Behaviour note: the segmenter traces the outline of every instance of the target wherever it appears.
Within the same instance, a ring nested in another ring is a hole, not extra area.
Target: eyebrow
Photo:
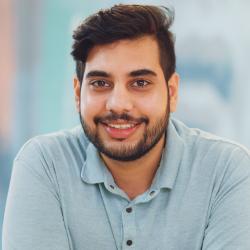
[[[104,71],[97,70],[93,70],[93,71],[88,72],[86,76],[86,78],[97,77],[110,77],[111,75]]]
[[[146,75],[157,76],[157,75],[154,71],[147,69],[138,69],[140,70],[131,71],[128,75],[132,77],[144,76]],[[106,78],[111,77],[111,74],[107,73],[107,72],[99,70],[95,70],[88,72],[86,76],[86,78],[97,77],[104,77]]]
[[[149,75],[153,76],[157,76],[157,75],[154,71],[147,69],[138,69],[140,70],[136,70],[129,73],[129,76],[134,77]]]

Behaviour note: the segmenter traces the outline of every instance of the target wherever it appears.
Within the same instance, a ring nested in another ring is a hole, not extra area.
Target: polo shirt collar
[[[99,153],[96,148],[92,143],[89,143],[87,147],[86,154],[86,160],[84,164],[83,165],[81,172],[81,177],[83,181],[89,184],[93,184],[102,183],[105,181],[107,174],[108,171],[104,163],[100,157]]]
[[[177,176],[183,153],[184,145],[183,141],[178,133],[176,127],[176,123],[174,119],[170,117],[169,124],[167,130],[167,138],[165,148],[163,152],[160,164],[152,183],[151,188],[156,189],[167,188],[172,189]],[[104,163],[100,157],[99,153],[95,146],[91,143],[89,143],[86,150],[86,160],[84,164],[81,171],[81,177],[84,182],[91,184],[104,183],[107,178],[110,179],[110,174]]]

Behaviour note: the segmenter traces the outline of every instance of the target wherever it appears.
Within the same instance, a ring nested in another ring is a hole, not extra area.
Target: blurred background
[[[79,0],[72,1],[64,0],[0,0],[0,235],[2,226],[3,215],[11,172],[13,159],[23,143],[33,136],[40,134],[71,127],[78,124],[78,116],[75,110],[72,86],[72,80],[74,73],[74,64],[70,55],[72,40],[72,31],[82,19],[100,8],[104,8],[119,3],[141,3],[145,4],[170,5],[174,7],[176,14],[175,22],[172,29],[176,36],[177,70],[181,77],[179,105],[176,116],[190,126],[197,127],[238,142],[250,148],[250,66],[249,62],[250,48],[250,0],[230,0],[218,1],[214,0],[164,1],[119,1],[111,0],[101,1],[93,0],[89,1]]]

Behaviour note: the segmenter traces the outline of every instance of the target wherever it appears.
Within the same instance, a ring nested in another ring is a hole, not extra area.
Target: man
[[[175,72],[175,57],[173,36],[169,29],[173,19],[173,14],[169,9],[143,5],[117,5],[109,9],[102,10],[86,19],[75,31],[72,55],[76,62],[76,77],[74,81],[75,100],[82,126],[70,130],[37,137],[27,142],[16,157],[11,180],[5,215],[3,239],[3,250],[51,249],[55,250],[106,249],[171,249],[175,250],[222,249],[250,249],[250,156],[248,151],[240,146],[196,129],[191,129],[169,116],[176,110],[179,77]]]

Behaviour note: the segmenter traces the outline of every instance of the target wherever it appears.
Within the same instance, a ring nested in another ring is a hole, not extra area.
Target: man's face
[[[88,138],[97,148],[102,153],[112,159],[123,161],[131,161],[139,158],[148,152],[156,145],[159,140],[164,138],[169,116],[169,112],[175,110],[178,81],[178,77],[175,73],[169,80],[169,99],[167,84],[160,63],[158,46],[156,40],[148,35],[139,39],[118,41],[111,44],[96,46],[90,50],[87,60],[81,89],[79,82],[75,79],[75,91],[77,106],[80,116],[83,128]]]

